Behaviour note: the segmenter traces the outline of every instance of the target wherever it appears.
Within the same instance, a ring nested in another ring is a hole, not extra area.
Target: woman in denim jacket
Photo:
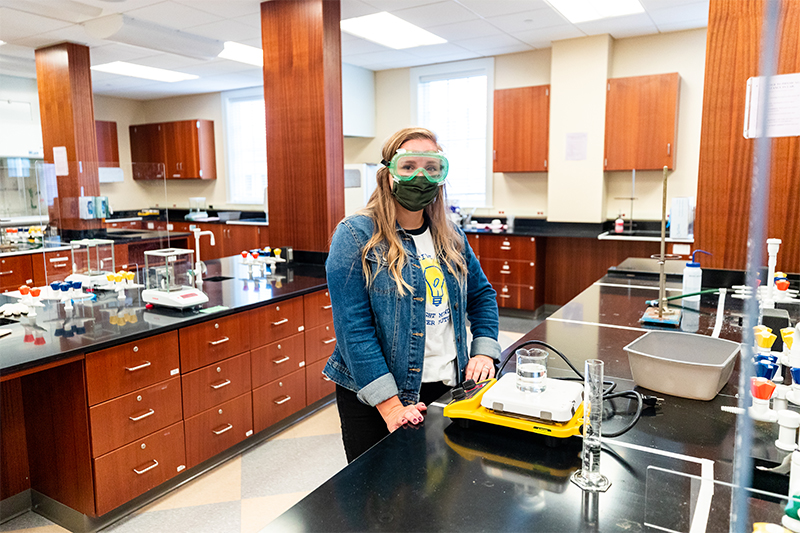
[[[377,188],[363,211],[340,222],[332,238],[326,269],[337,343],[323,373],[335,382],[345,450],[349,463],[389,433],[404,425],[422,423],[425,406],[465,379],[482,380],[495,376],[494,361],[499,359],[497,297],[461,230],[447,219],[444,183],[449,167],[433,133],[423,128],[406,128],[393,135],[382,148],[383,166],[377,172]],[[468,355],[466,325],[468,315],[473,338]]]

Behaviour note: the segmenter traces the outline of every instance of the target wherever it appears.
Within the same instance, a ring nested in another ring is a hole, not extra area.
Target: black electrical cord
[[[624,427],[616,432],[603,434],[605,437],[612,438],[620,436],[630,430],[637,423],[641,416],[642,410],[645,403],[649,406],[657,405],[661,399],[649,396],[645,397],[637,391],[631,390],[613,392],[616,387],[616,382],[604,380],[603,384],[608,387],[603,390],[603,401],[621,397],[627,397],[637,401],[636,411],[631,421]],[[584,376],[571,362],[564,354],[550,344],[540,340],[533,339],[522,343],[516,346],[506,357],[498,369],[497,374],[499,376],[507,363],[515,352],[523,347],[535,345],[543,347],[555,353],[577,374],[578,378],[557,378],[571,381],[584,380]]]

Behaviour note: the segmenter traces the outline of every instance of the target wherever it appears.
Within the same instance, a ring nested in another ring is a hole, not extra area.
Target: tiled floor
[[[255,533],[327,480],[346,465],[336,405],[330,405],[280,434],[163,497],[102,531],[106,533]],[[29,512],[0,526],[0,533],[62,533],[68,531],[38,515]],[[530,314],[501,315],[500,343],[504,349],[536,325]]]

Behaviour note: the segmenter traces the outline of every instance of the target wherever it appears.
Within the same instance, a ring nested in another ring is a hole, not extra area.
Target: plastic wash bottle
[[[698,292],[702,290],[701,286],[702,282],[702,270],[699,263],[694,256],[699,252],[709,255],[713,255],[708,252],[698,249],[692,253],[692,262],[687,262],[683,271],[682,294],[689,294]],[[700,295],[690,296],[692,297],[683,298],[683,301],[688,302],[700,302]]]

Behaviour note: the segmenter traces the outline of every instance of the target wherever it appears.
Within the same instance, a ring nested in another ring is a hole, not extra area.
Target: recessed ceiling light
[[[198,78],[198,76],[169,70],[150,67],[119,61],[92,66],[91,69],[103,72],[127,76],[147,79],[165,82],[173,82],[189,80]]]
[[[572,23],[580,23],[595,20],[639,13],[643,13],[644,9],[638,0],[546,0],[551,6],[559,12]]]
[[[263,53],[262,49],[230,41],[225,41],[223,50],[218,57],[256,66],[263,67]]]
[[[340,21],[340,29],[345,32],[394,49],[403,49],[427,45],[447,43],[446,40],[387,12],[381,12],[373,14]]]
[[[5,43],[6,45],[6,42],[1,40],[0,41],[0,46],[4,45]]]

